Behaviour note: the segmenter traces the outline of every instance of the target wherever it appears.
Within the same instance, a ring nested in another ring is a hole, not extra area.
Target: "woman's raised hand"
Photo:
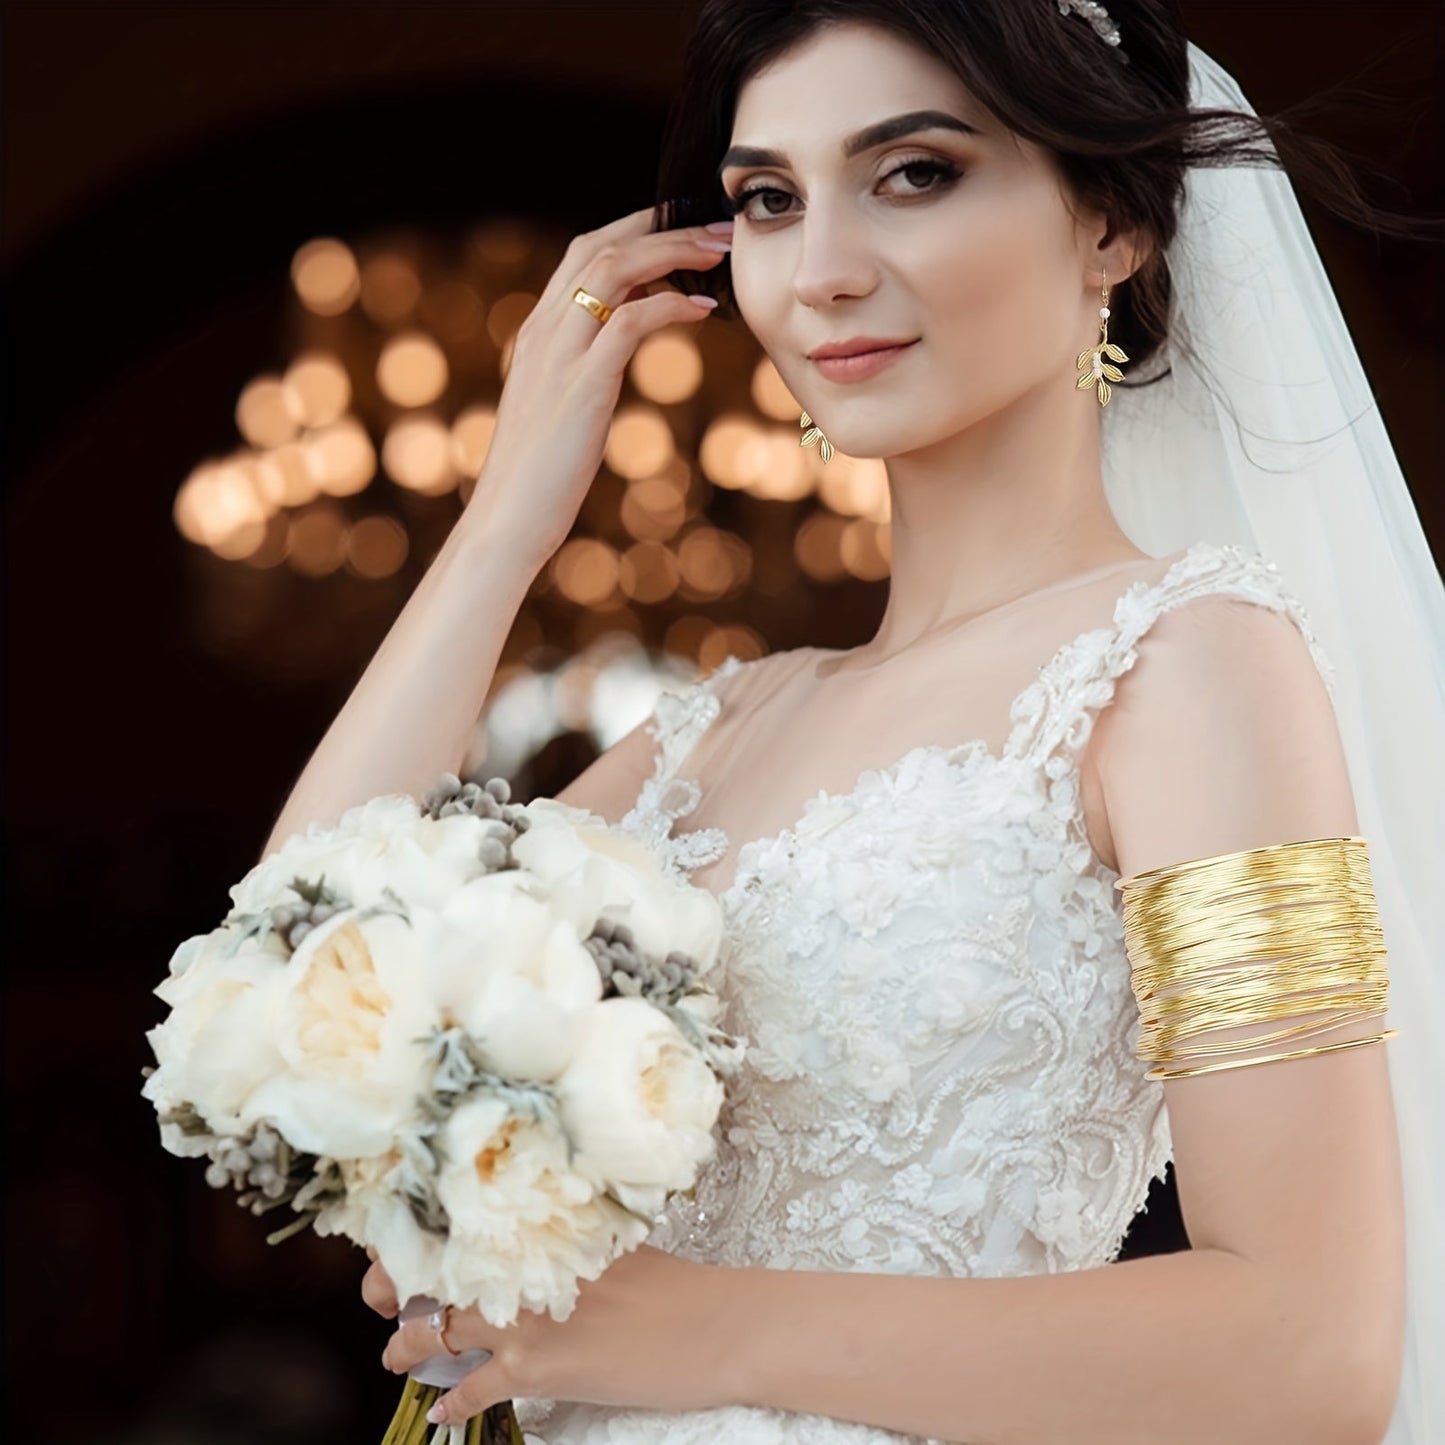
[[[719,223],[722,235],[701,226],[651,233],[652,206],[574,238],[543,293],[517,333],[490,446],[467,511],[485,512],[493,533],[532,553],[539,568],[565,540],[599,468],[626,366],[643,339],[668,325],[705,318],[709,307],[671,287],[650,293],[648,285],[685,266],[705,269],[720,263],[730,223]],[[604,325],[572,297],[579,285],[615,310]]]

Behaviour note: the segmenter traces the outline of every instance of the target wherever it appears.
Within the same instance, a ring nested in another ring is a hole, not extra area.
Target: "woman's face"
[[[1097,262],[1066,208],[1064,193],[1047,152],[1007,131],[971,97],[951,69],[888,31],[852,23],[824,28],[748,81],[741,91],[720,180],[738,208],[730,270],[740,312],[797,398],[839,449],[854,456],[888,457],[930,446],[1040,386],[1072,390],[1078,352],[1097,341]],[[864,380],[830,380],[807,354],[819,346],[860,336],[913,340],[891,365]],[[845,151],[850,138],[881,121],[930,110],[962,122],[962,127],[933,125]],[[762,148],[777,153],[776,160],[745,154]]]

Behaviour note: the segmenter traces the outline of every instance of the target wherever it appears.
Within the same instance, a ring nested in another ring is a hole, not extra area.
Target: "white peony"
[[[628,926],[640,950],[659,957],[675,949],[694,957],[701,973],[710,968],[718,955],[722,932],[721,910],[713,893],[666,876],[652,850],[587,810],[575,808],[550,798],[538,798],[522,808],[531,825],[513,844],[513,856],[550,888],[556,909],[570,918],[582,938],[588,937],[600,917]]]
[[[707,1064],[666,1015],[642,999],[623,996],[605,999],[585,1015],[587,1027],[578,1043],[576,1056],[556,1084],[563,1121],[579,1150],[577,1166],[594,1172],[599,1179],[631,1187],[659,1186],[683,1190],[694,1184],[697,1169],[714,1155],[715,1143],[712,1132],[724,1098],[723,1086]]]
[[[362,920],[354,909],[335,914],[308,934],[270,988],[271,1030],[286,1067],[253,1092],[241,1114],[248,1123],[266,1118],[296,1149],[337,1158],[364,1158],[386,1152],[398,1130],[416,1115],[419,1097],[429,1091],[434,1064],[424,1040],[438,1025],[437,1011],[423,978],[424,954],[410,925],[397,915],[381,914]]]
[[[141,1089],[162,1116],[184,1103],[193,1104],[216,1133],[241,1133],[239,1113],[254,1090],[275,1074],[283,1062],[273,1040],[269,1020],[269,990],[286,968],[286,956],[270,940],[244,939],[232,957],[241,930],[222,928],[186,939],[172,954],[169,975],[153,992],[172,1007],[166,1019],[146,1034],[158,1064]],[[199,1146],[189,1143],[170,1126],[163,1126],[163,1142],[173,1153],[196,1153]]]
[[[376,1247],[382,1265],[397,1288],[399,1300],[438,1290],[445,1237],[421,1227],[403,1194],[408,1172],[400,1147],[393,1147],[382,1155],[366,1160],[342,1161],[338,1167],[348,1190],[345,1198],[324,1207],[314,1221],[315,1232],[323,1236],[340,1234],[363,1246]]]
[[[503,1101],[484,1095],[459,1106],[448,1121],[440,1141],[445,1161],[436,1186],[449,1219],[450,1233],[443,1255],[440,1285],[433,1293],[462,1305],[476,1305],[493,1326],[513,1325],[520,1309],[549,1310],[558,1320],[568,1318],[579,1294],[579,1280],[595,1280],[614,1258],[645,1240],[650,1228],[603,1194],[568,1163],[566,1141],[553,1126],[515,1115]]]
[[[528,873],[512,870],[478,878],[457,890],[436,912],[413,915],[435,998],[443,1017],[461,1025],[477,1042],[488,1067],[509,1078],[529,1082],[554,1080],[571,1060],[581,1025],[581,1012],[601,999],[602,983],[595,959],[579,940],[573,927],[536,894],[543,891]]]
[[[234,914],[251,913],[294,895],[288,891],[297,877],[314,883],[321,879],[345,902],[364,908],[386,901],[387,890],[409,905],[437,906],[455,889],[484,869],[477,852],[482,840],[500,831],[499,823],[460,813],[439,820],[423,814],[415,798],[399,794],[383,795],[346,811],[334,827],[311,823],[305,832],[289,837],[230,890]]]

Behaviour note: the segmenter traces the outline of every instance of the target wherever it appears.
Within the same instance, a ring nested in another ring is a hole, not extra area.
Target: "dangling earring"
[[[800,446],[809,447],[816,443],[819,444],[821,458],[825,464],[830,460],[834,452],[834,448],[818,427],[812,421],[808,413],[803,411],[800,418],[800,424],[805,430],[800,439]]]
[[[1097,383],[1098,402],[1102,406],[1108,406],[1112,391],[1109,383],[1121,381],[1124,374],[1117,368],[1102,359],[1105,354],[1114,361],[1130,360],[1121,348],[1108,341],[1109,290],[1105,268],[1102,290],[1102,304],[1100,310],[1101,337],[1098,344],[1081,352],[1077,360],[1077,367],[1084,372],[1077,381],[1076,388],[1083,391]]]

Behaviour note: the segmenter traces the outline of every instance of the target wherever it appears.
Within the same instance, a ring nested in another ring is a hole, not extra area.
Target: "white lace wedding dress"
[[[716,984],[727,1008],[722,1022],[751,1045],[716,1127],[718,1151],[690,1200],[675,1195],[648,1243],[700,1261],[781,1269],[994,1277],[1086,1269],[1108,1264],[1173,1153],[1161,1081],[1145,1081],[1114,871],[1096,857],[1085,830],[1078,763],[1096,717],[1136,659],[1136,645],[1164,612],[1208,595],[1253,602],[1289,616],[1301,630],[1327,686],[1333,670],[1272,563],[1238,546],[1196,542],[1155,577],[1109,593],[1113,617],[1066,640],[1013,698],[1005,743],[917,744],[886,766],[865,768],[844,793],[817,792],[793,825],[743,845],[722,902],[726,933]],[[920,1445],[918,1437],[824,1417],[745,1406],[673,1414],[536,1398],[515,1403],[529,1442],[575,1445]],[[648,729],[657,742],[656,770],[623,823],[683,877],[724,855],[731,841],[721,828],[673,829],[699,806],[704,790],[680,772],[723,709],[718,685],[767,664],[730,658],[706,679],[659,698]],[[857,749],[874,739],[851,732]]]

